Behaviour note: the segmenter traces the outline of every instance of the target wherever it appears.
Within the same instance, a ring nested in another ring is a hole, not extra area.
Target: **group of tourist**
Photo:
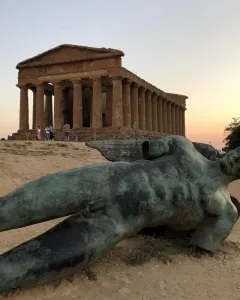
[[[52,125],[47,125],[44,130],[45,134],[45,141],[53,141],[54,139],[54,129]],[[63,131],[65,136],[65,140],[69,142],[70,141],[70,137],[71,129],[70,125],[66,122],[64,126],[63,127]],[[41,133],[42,131],[41,126],[38,126],[37,130],[36,131],[36,139],[40,141],[41,139],[42,141]]]

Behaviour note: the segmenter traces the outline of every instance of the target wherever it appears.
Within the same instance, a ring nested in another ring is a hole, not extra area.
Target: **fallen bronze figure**
[[[157,227],[163,225],[173,229],[194,231],[189,244],[214,253],[230,233],[238,218],[239,205],[236,199],[232,201],[228,191],[229,183],[240,178],[240,147],[215,160],[211,160],[202,155],[190,141],[183,137],[177,136],[169,136],[157,141],[147,140],[142,143],[142,159],[132,162],[126,162],[122,161],[83,167],[51,174],[30,182],[0,198],[1,203],[0,216],[0,231],[18,228],[64,216],[72,215],[46,232],[0,255],[0,292],[20,287],[29,287],[49,282],[69,275],[80,270],[96,260],[105,250],[115,246],[118,242],[125,238],[133,235],[147,227]]]

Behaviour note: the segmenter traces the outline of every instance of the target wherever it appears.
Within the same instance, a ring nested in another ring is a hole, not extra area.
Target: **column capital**
[[[137,83],[133,81],[131,84],[132,88],[138,88],[139,87]]]
[[[133,81],[127,78],[124,78],[123,80],[123,84],[125,85],[129,85],[128,84],[130,85],[132,82]]]
[[[53,81],[52,83],[54,86],[59,85],[57,86],[62,85],[62,81],[60,80],[56,80],[58,81]]]
[[[42,83],[37,83],[33,86],[37,87],[35,88],[40,87],[45,87],[46,85],[46,83],[44,82],[40,82]]]
[[[154,92],[152,92],[152,97],[156,98],[157,100],[158,96],[155,92]]]
[[[154,93],[150,90],[148,89],[146,89],[146,94],[149,95],[150,93],[150,95]]]
[[[101,81],[101,76],[95,76],[90,78],[93,82],[97,82],[96,81],[98,82]]]
[[[36,92],[36,87],[35,86],[31,86],[29,89],[34,93]]]
[[[16,84],[16,86],[20,89],[28,89],[28,85],[26,84]]]
[[[82,83],[82,80],[80,79],[75,79],[71,81],[73,85],[77,85]]]
[[[167,104],[168,103],[168,99],[160,97],[162,101],[162,102]]]
[[[140,86],[139,89],[141,92],[146,92],[146,88],[142,86]]]
[[[118,80],[122,80],[123,79],[122,76],[118,76],[120,75],[116,76],[112,76],[110,77],[113,81]]]

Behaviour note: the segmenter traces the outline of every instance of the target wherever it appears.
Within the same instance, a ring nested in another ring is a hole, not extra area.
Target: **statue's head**
[[[228,175],[233,177],[237,179],[240,179],[240,147],[235,148],[237,149],[232,150],[225,154],[225,155],[221,160],[221,165],[224,172]]]

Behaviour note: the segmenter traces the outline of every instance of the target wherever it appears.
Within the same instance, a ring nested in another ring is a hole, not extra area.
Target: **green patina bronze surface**
[[[49,282],[68,275],[85,267],[96,259],[107,249],[113,247],[121,240],[138,232],[144,228],[164,225],[177,230],[189,230],[194,231],[190,244],[194,245],[214,253],[230,233],[238,217],[237,205],[233,203],[228,192],[228,183],[240,178],[240,147],[228,153],[222,158],[218,158],[214,161],[203,156],[189,140],[175,135],[156,141],[144,141],[141,145],[142,159],[134,162],[116,162],[105,164],[88,166],[51,174],[30,182],[0,198],[0,231],[13,229],[63,216],[72,215],[48,231],[0,255],[0,292],[20,287],[28,287]]]

